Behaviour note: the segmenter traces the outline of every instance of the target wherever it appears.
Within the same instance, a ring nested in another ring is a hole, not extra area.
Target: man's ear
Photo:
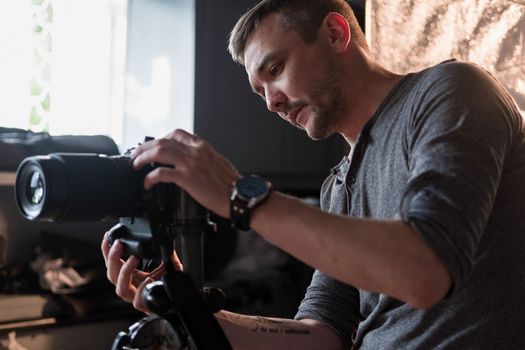
[[[335,52],[341,53],[347,50],[349,46],[351,38],[351,33],[350,26],[347,20],[340,14],[335,12],[328,13],[323,22],[323,26],[326,31],[329,41],[330,46],[335,50]]]

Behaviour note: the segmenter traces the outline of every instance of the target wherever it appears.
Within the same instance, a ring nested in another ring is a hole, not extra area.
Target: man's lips
[[[289,114],[289,118],[287,119],[291,120],[289,121],[296,125],[299,125],[297,121],[298,116],[301,110],[303,109],[304,105],[302,105],[292,110]]]

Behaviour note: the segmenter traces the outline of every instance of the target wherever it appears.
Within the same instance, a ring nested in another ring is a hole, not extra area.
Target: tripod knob
[[[170,310],[172,306],[169,298],[165,290],[164,282],[160,281],[155,281],[148,284],[144,289],[142,293],[142,297],[144,304],[147,308],[147,309],[156,314],[159,315],[166,313]]]

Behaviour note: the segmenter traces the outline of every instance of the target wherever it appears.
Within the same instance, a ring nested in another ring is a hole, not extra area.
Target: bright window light
[[[45,131],[51,134],[103,134],[111,136],[123,150],[141,141],[144,135],[160,137],[179,127],[193,132],[194,76],[195,0],[190,0],[0,0],[0,126]]]
[[[0,96],[1,102],[0,107],[0,125],[21,128],[28,128],[31,108],[30,93],[30,86],[32,75],[32,61],[33,49],[32,45],[33,35],[30,1],[8,0],[2,0],[0,4]]]
[[[116,1],[97,0],[88,2],[81,0],[3,0],[0,4],[0,43],[2,47],[0,59],[0,95],[4,101],[0,107],[0,126],[15,127],[37,131],[48,131],[53,134],[112,134],[110,118],[112,85],[114,74],[113,48]]]

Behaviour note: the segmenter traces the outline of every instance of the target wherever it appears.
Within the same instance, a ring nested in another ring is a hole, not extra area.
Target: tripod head
[[[149,284],[144,290],[142,296],[144,303],[156,316],[146,317],[130,327],[129,333],[121,332],[114,341],[113,349],[123,349],[144,348],[145,339],[152,340],[149,345],[169,349],[193,349],[197,350],[216,349],[231,349],[229,342],[212,314],[222,307],[224,300],[222,291],[203,287],[203,242],[204,234],[214,230],[214,225],[209,221],[207,212],[184,191],[177,188],[164,188],[173,185],[159,184],[154,189],[154,195],[146,206],[147,218],[121,218],[120,223],[110,231],[110,244],[119,238],[123,244],[125,254],[162,261],[167,271],[162,279]],[[181,239],[181,259],[186,272],[175,270],[170,258],[174,248],[174,241],[178,235]],[[173,208],[169,206],[158,207],[158,202],[164,194],[175,195],[177,205]]]

